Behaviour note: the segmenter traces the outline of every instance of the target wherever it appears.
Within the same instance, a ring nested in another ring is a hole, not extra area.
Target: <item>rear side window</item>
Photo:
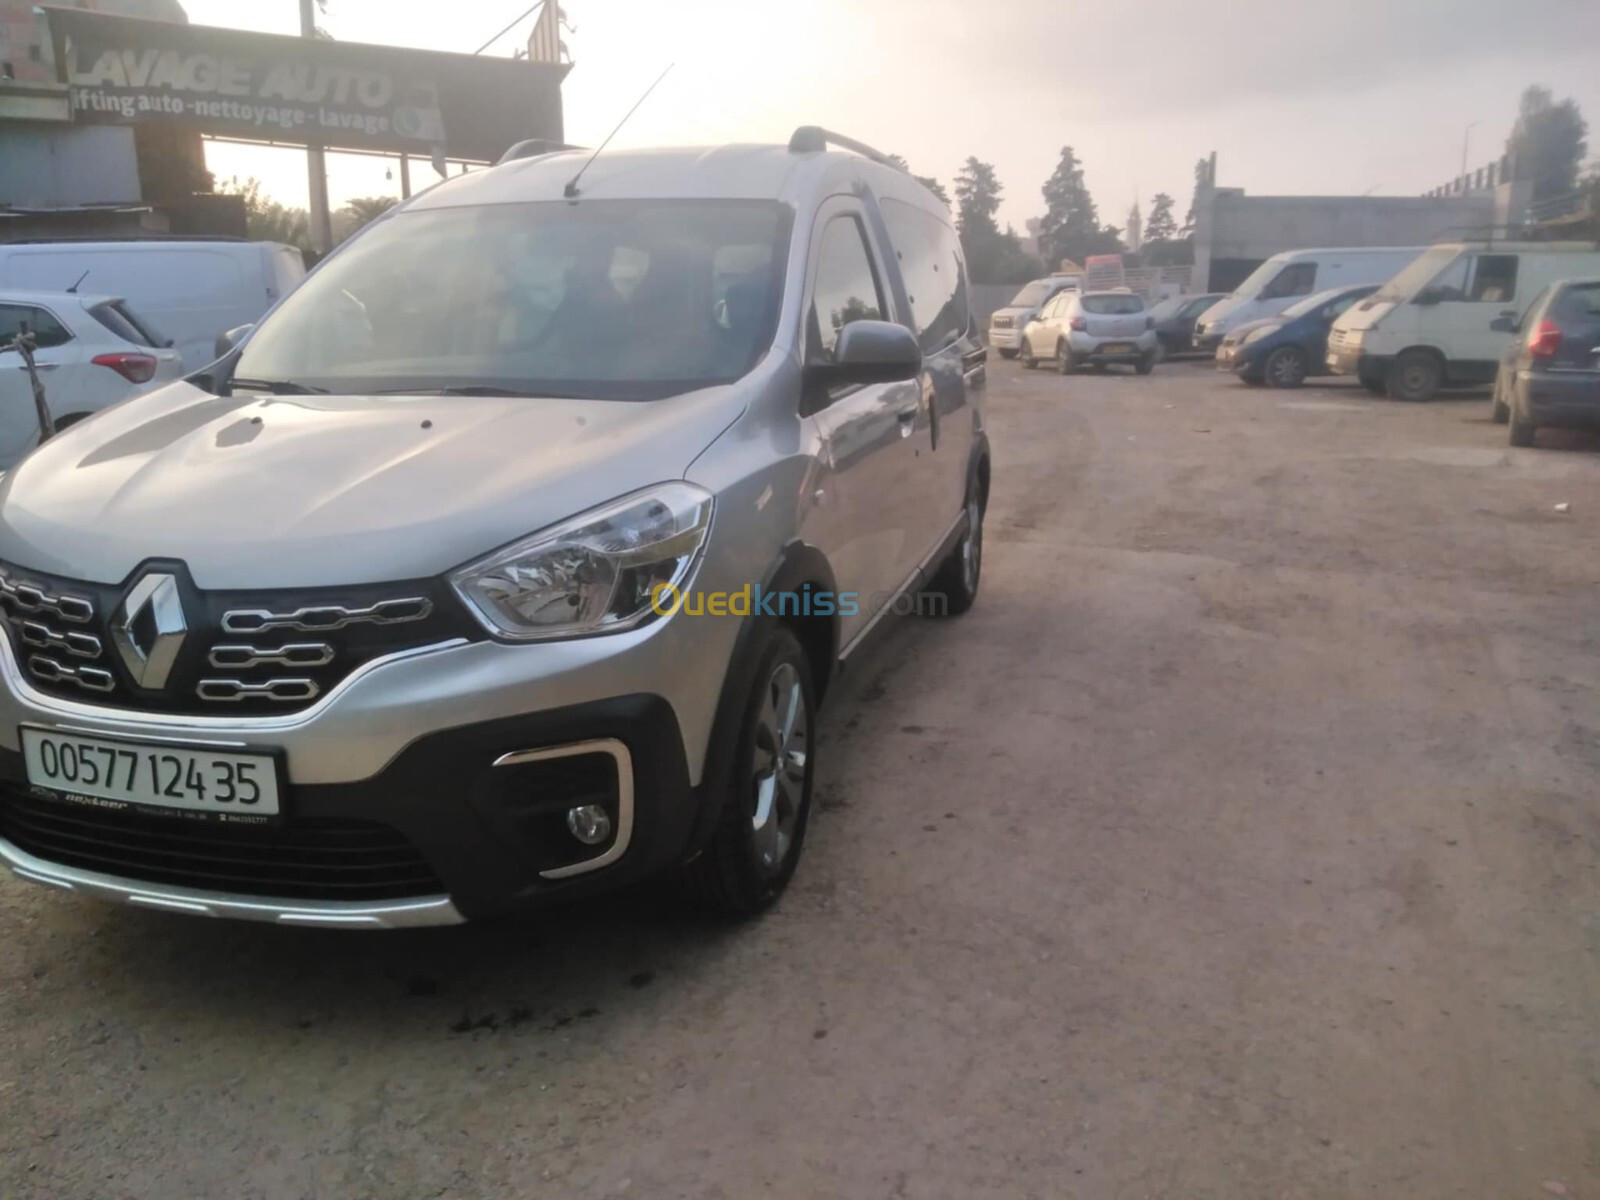
[[[1509,303],[1515,298],[1519,259],[1514,255],[1480,255],[1476,257],[1471,284],[1467,298],[1470,302]]]
[[[1315,262],[1298,262],[1286,266],[1261,292],[1261,299],[1274,299],[1309,295],[1313,292],[1317,268]]]
[[[883,320],[884,305],[881,291],[866,245],[859,221],[850,215],[831,219],[823,230],[815,278],[811,313],[813,358],[831,359],[840,331],[853,320]]]
[[[971,320],[964,266],[957,235],[946,223],[912,205],[886,198],[880,204],[900,265],[924,353],[935,353],[967,333]]]
[[[96,321],[116,336],[135,345],[153,347],[162,346],[165,342],[119,301],[94,306],[89,311]]]
[[[25,327],[33,332],[37,349],[48,349],[64,345],[73,340],[71,332],[49,311],[35,306],[0,304],[0,346],[10,346]]]
[[[1143,313],[1145,308],[1142,298],[1131,294],[1084,295],[1081,302],[1085,312],[1095,315],[1131,315]]]

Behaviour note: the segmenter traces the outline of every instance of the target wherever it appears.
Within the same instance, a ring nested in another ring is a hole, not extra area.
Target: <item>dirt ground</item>
[[[743,928],[690,920],[649,896],[481,927],[374,936],[271,929],[105,907],[0,880],[0,1197],[57,1200],[127,1197],[899,1197],[1600,1199],[1600,437],[1550,435],[1539,450],[1509,450],[1483,396],[1401,407],[1336,381],[1289,393],[1247,389],[1198,365],[1067,379],[996,362],[989,397],[996,461],[983,597],[959,622],[902,622],[840,687],[824,723],[818,814],[798,878],[775,913]]]

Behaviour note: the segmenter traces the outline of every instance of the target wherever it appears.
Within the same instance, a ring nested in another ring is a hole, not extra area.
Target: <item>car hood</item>
[[[1038,310],[1034,308],[1009,306],[997,310],[992,314],[991,319],[995,316],[1008,316],[1016,320],[1033,316]]]
[[[181,559],[202,588],[311,587],[431,577],[541,528],[646,485],[683,476],[688,466],[743,410],[741,389],[720,386],[653,402],[421,396],[215,396],[181,382],[122,404],[73,427],[35,452],[0,482],[0,558],[54,574],[101,583],[119,583],[147,558]]]
[[[1336,319],[1332,327],[1342,332],[1364,331],[1371,328],[1397,307],[1396,301],[1370,298],[1359,302],[1348,309]]]
[[[1280,317],[1260,318],[1243,323],[1230,330],[1224,340],[1234,343],[1242,342],[1246,336],[1257,329],[1268,328],[1280,328],[1288,323]]]

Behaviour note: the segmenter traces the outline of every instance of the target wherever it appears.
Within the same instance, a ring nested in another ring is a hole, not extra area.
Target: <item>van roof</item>
[[[577,201],[623,199],[688,199],[779,200],[801,208],[830,195],[850,192],[863,180],[879,195],[915,205],[949,222],[948,208],[907,173],[852,153],[831,151],[796,152],[779,145],[734,144],[714,147],[605,150],[584,171]],[[567,150],[507,162],[438,183],[391,212],[496,204],[562,200],[565,187],[592,156],[591,151]]]
[[[1291,258],[1306,255],[1400,254],[1404,253],[1419,254],[1430,247],[1422,246],[1401,246],[1399,247],[1337,247],[1311,248],[1279,252],[1271,256],[1268,261]]]
[[[1493,239],[1468,240],[1438,243],[1428,249],[1481,250],[1488,250],[1523,253],[1536,252],[1567,253],[1600,253],[1600,242],[1590,241],[1513,241]]]
[[[28,240],[0,243],[0,255],[10,252],[49,252],[61,250],[74,252],[123,251],[154,253],[167,253],[184,248],[205,248],[232,249],[240,247],[268,245],[298,251],[281,243],[251,241],[246,239],[226,238],[161,237],[118,239],[81,239],[67,238]]]

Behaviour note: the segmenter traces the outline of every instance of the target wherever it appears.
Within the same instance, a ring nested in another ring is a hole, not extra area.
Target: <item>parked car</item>
[[[1008,305],[991,315],[988,339],[990,345],[1004,358],[1011,359],[1017,356],[1022,340],[1022,332],[1030,320],[1034,319],[1046,303],[1060,293],[1069,290],[1081,290],[1081,275],[1054,275],[1027,283],[1014,297]]]
[[[159,387],[180,377],[184,365],[180,354],[160,339],[122,299],[110,296],[0,290],[0,469],[10,467],[37,445],[39,426],[30,382],[20,355],[8,349],[24,328],[34,333],[36,368],[45,387],[47,404],[56,427],[63,428],[124,399]]]
[[[0,289],[64,291],[80,286],[89,291],[124,297],[163,338],[170,338],[191,368],[210,363],[218,334],[255,321],[280,298],[293,289],[306,274],[302,253],[292,247],[274,243],[219,239],[152,238],[144,240],[0,244]]]
[[[1197,349],[1212,354],[1226,334],[1244,323],[1276,315],[1305,297],[1336,287],[1367,283],[1383,283],[1420,255],[1421,247],[1402,248],[1353,248],[1315,249],[1285,252],[1268,258],[1226,298],[1205,311],[1198,320],[1194,336]]]
[[[1338,375],[1356,375],[1368,390],[1406,401],[1426,401],[1443,386],[1489,384],[1495,377],[1514,320],[1542,290],[1557,279],[1600,273],[1600,249],[1587,242],[1479,242],[1446,243],[1433,247],[1364,302],[1352,307],[1337,320],[1329,336],[1328,365]]]
[[[1351,305],[1378,290],[1375,283],[1326,290],[1293,305],[1278,316],[1245,324],[1226,335],[1216,353],[1217,368],[1231,372],[1249,384],[1288,388],[1299,387],[1308,376],[1327,374],[1326,351],[1328,333],[1335,319]]]
[[[1153,322],[1140,295],[1125,290],[1082,293],[1064,292],[1047,303],[1037,319],[1025,327],[1020,352],[1022,364],[1030,369],[1043,359],[1054,359],[1061,374],[1070,374],[1085,364],[1101,368],[1111,363],[1133,366],[1139,374],[1149,374],[1157,360],[1158,344]]]
[[[1199,316],[1225,297],[1227,293],[1207,293],[1202,295],[1182,295],[1162,300],[1150,308],[1150,314],[1155,324],[1159,351],[1162,356],[1194,351],[1193,335],[1195,324]]]
[[[1540,292],[1521,321],[1503,320],[1512,338],[1502,358],[1491,404],[1494,422],[1510,425],[1509,439],[1512,446],[1531,447],[1541,426],[1575,426],[1600,427],[1600,278],[1562,280]]]
[[[379,218],[333,254],[223,361],[61,434],[0,482],[0,851],[25,879],[172,911],[346,928],[434,924],[594,893],[673,868],[723,911],[754,913],[783,890],[802,852],[819,754],[815,709],[840,668],[897,607],[959,615],[977,599],[991,462],[982,406],[985,350],[975,342],[960,243],[945,206],[887,158],[837,152],[838,137],[806,127],[787,146],[534,154],[442,182]]]

